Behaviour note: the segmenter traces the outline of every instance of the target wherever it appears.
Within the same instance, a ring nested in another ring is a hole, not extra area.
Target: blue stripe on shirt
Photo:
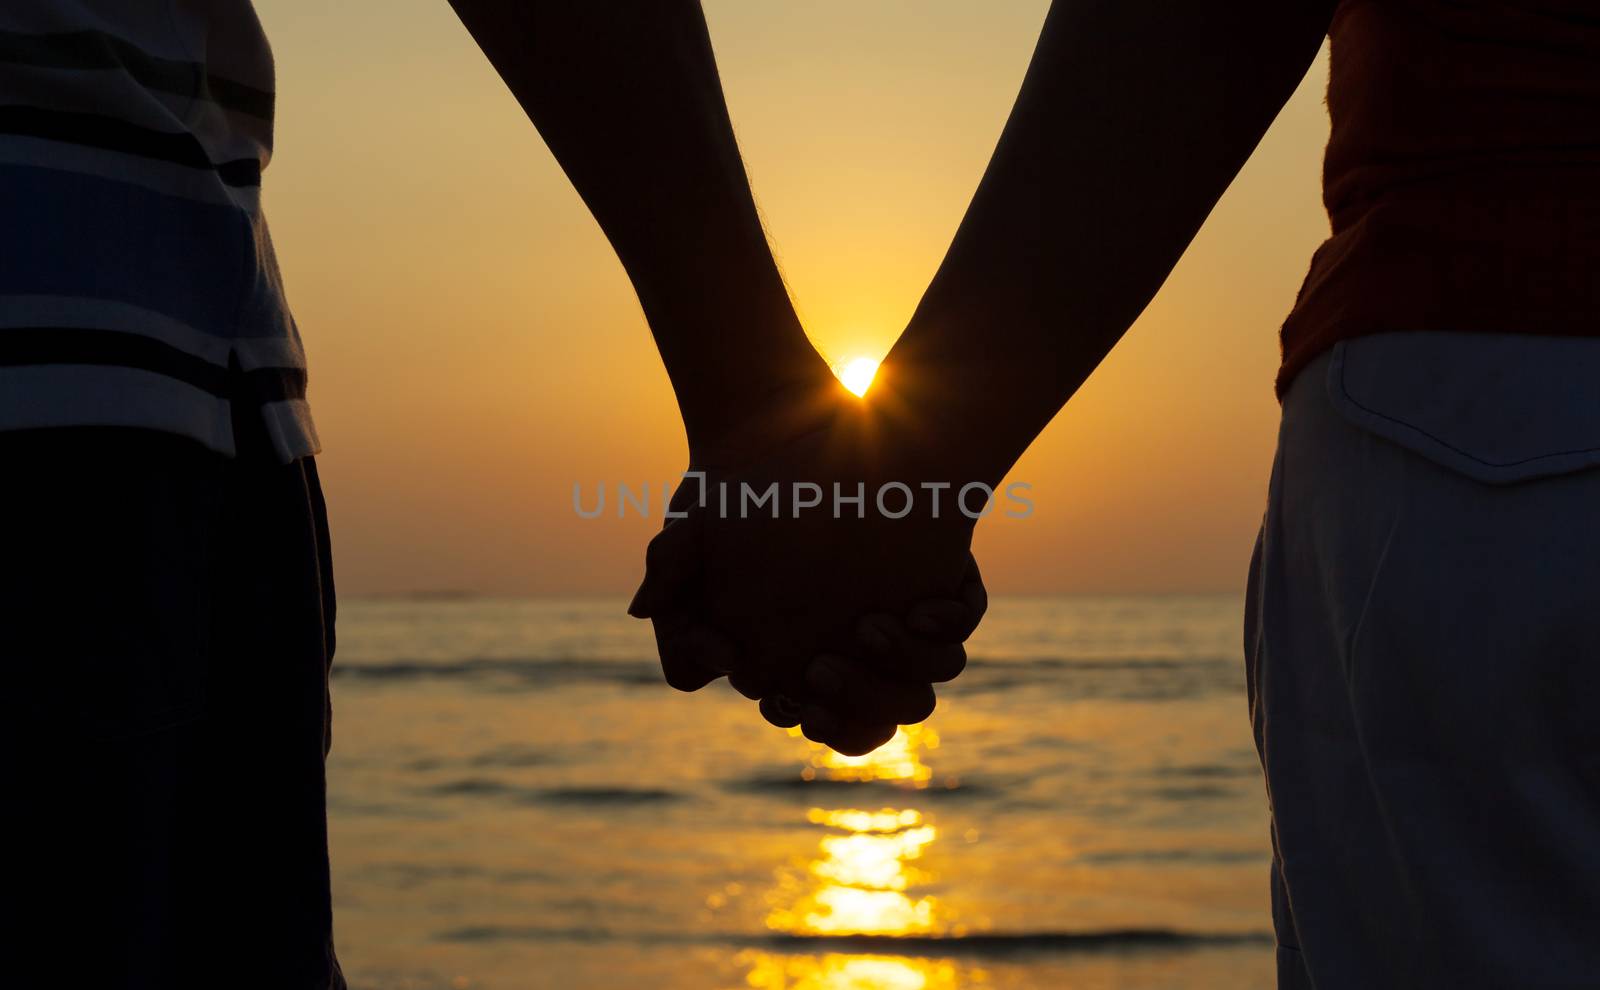
[[[163,195],[141,187],[92,176],[36,167],[0,165],[0,223],[7,231],[0,239],[0,294],[75,296],[124,302],[166,315],[191,327],[225,338],[241,333],[237,320],[253,262],[255,238],[248,216],[236,208]]]

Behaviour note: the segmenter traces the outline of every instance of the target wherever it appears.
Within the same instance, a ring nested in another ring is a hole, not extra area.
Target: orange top
[[[1318,250],[1282,332],[1283,362],[1277,384],[1280,397],[1302,366],[1340,339],[1388,331],[1520,332],[1555,335],[1600,335],[1600,0],[1342,0],[1331,24],[1332,53],[1328,99],[1332,128],[1324,165],[1324,196],[1333,234]]]

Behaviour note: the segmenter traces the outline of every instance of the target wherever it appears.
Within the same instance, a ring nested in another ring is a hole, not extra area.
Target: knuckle
[[[930,678],[937,683],[952,680],[963,672],[967,661],[966,649],[961,644],[953,644],[934,651],[928,664]]]
[[[769,693],[765,679],[746,671],[729,673],[729,681],[736,691],[748,699],[759,701]]]
[[[906,725],[912,725],[925,721],[933,714],[937,706],[937,698],[935,692],[929,687],[912,700],[908,705],[899,724]]]
[[[668,685],[676,690],[688,693],[696,691],[708,684],[714,678],[707,676],[704,671],[692,670],[685,665],[668,664],[664,662],[662,667],[665,680]]]

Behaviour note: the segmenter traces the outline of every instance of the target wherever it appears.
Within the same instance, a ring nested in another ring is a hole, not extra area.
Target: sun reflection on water
[[[825,836],[820,843],[824,857],[812,863],[811,872],[820,879],[857,888],[879,891],[905,891],[917,873],[908,866],[937,835],[932,825],[892,833],[858,833]]]
[[[884,807],[878,809],[812,807],[806,820],[824,830],[813,855],[779,871],[777,887],[770,893],[766,925],[775,932],[796,937],[879,936],[919,936],[961,934],[965,926],[949,924],[939,899],[924,891],[936,878],[918,865],[926,850],[939,838],[939,829],[919,808]],[[753,951],[742,956],[749,986],[763,990],[941,990],[983,982],[981,970],[961,971],[950,961],[864,953],[787,954]],[[938,735],[926,726],[902,727],[890,742],[863,757],[846,757],[811,742],[803,778],[862,783],[889,782],[905,788],[909,797],[934,783],[934,774],[922,755],[938,746]]]
[[[933,771],[921,759],[921,751],[937,749],[939,742],[938,734],[925,725],[901,726],[888,742],[864,756],[844,756],[820,744],[810,743],[809,765],[802,772],[803,779],[814,780],[820,774],[828,779],[844,781],[893,781],[919,788],[927,787],[933,781]],[[800,729],[790,729],[791,736],[800,736]]]
[[[758,990],[949,990],[982,982],[982,973],[960,972],[952,962],[875,955],[829,954],[818,956],[787,956],[751,951],[742,957],[742,962],[750,967],[746,979],[749,986]]]

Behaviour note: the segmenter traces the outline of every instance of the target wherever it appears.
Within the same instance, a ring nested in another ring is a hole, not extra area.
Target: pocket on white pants
[[[1326,388],[1331,404],[1347,421],[1469,478],[1491,485],[1507,485],[1600,467],[1600,338],[1441,332],[1405,332],[1358,337],[1335,344],[1326,372]]]

